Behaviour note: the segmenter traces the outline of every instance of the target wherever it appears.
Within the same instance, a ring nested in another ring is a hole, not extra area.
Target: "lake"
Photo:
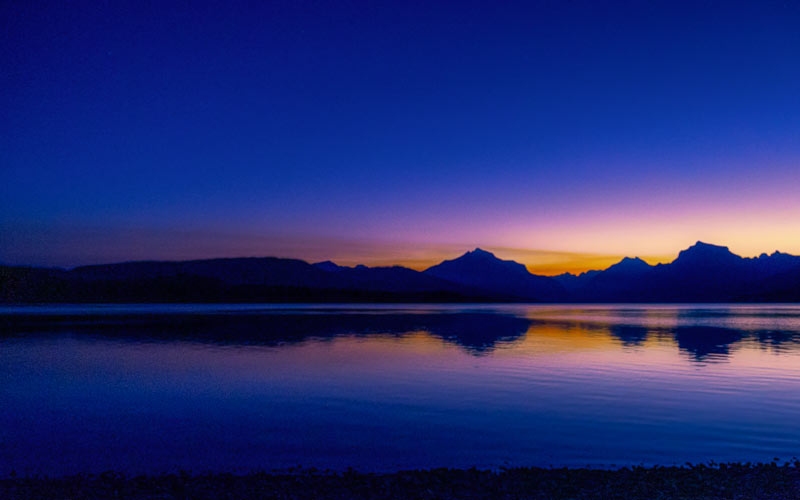
[[[373,471],[438,467],[579,466],[608,467],[709,462],[789,460],[800,454],[800,305],[366,305],[226,305],[0,306],[0,474],[65,474],[114,470],[128,472],[273,470],[296,466]]]

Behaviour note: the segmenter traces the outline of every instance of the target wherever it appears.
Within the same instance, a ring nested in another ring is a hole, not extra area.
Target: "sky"
[[[479,246],[522,262],[541,275],[606,267],[623,256],[640,256],[652,263],[668,261],[697,240],[724,245],[746,257],[779,250],[800,255],[800,6],[795,2],[346,2],[191,2],[137,1],[45,2],[23,1],[0,2],[0,263],[61,266],[142,259],[173,259],[269,255],[372,265],[403,264],[419,269]]]

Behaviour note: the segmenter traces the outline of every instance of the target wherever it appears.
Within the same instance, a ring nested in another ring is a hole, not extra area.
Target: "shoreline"
[[[129,476],[120,473],[84,474],[54,478],[40,476],[26,477],[8,476],[0,480],[0,497],[8,499],[39,498],[318,498],[326,499],[433,498],[441,499],[470,498],[586,499],[591,498],[648,499],[686,499],[693,498],[716,499],[800,499],[800,460],[784,463],[731,463],[700,465],[637,467],[614,469],[564,468],[509,468],[496,471],[472,469],[432,469],[379,473],[368,473],[351,470],[340,472],[299,469],[280,472],[253,472],[244,474],[179,472],[170,474]]]

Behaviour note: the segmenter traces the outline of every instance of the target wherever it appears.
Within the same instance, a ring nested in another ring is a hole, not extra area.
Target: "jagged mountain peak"
[[[761,253],[757,258],[759,260],[768,260],[777,258],[794,257],[790,254],[784,253],[776,250],[772,252],[774,253],[769,254],[766,252]]]

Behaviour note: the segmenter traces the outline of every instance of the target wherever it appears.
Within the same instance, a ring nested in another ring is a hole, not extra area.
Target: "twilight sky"
[[[624,255],[639,255],[652,262],[666,261],[697,240],[727,245],[744,256],[777,249],[800,255],[800,4],[793,2],[525,2],[233,2],[39,2],[31,0],[0,3],[0,262],[67,266],[132,259],[270,255],[373,265],[395,263],[420,268],[479,246],[527,264],[532,271],[545,274],[605,267]]]

